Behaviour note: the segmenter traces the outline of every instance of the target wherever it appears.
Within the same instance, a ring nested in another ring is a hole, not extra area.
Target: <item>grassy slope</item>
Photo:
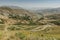
[[[57,27],[51,27],[49,28],[49,27],[41,31],[30,31],[27,28],[30,27],[33,29],[39,26],[41,26],[41,25],[11,25],[11,26],[9,26],[10,27],[12,26],[12,27],[15,26],[15,27],[25,28],[25,29],[20,29],[20,30],[15,29],[15,30],[8,30],[7,34],[9,35],[8,38],[6,40],[9,40],[10,39],[10,40],[20,40],[21,39],[21,40],[40,40],[40,39],[43,39],[44,40],[45,39],[45,40],[54,40],[54,39],[59,40],[60,39],[60,26],[57,26]],[[6,37],[6,33],[4,33],[4,30],[2,30],[0,29],[0,38],[1,38],[1,40],[3,40],[5,36]],[[19,36],[16,36],[16,33],[19,34]],[[21,35],[19,33],[21,33]],[[0,26],[1,27],[1,25]],[[20,37],[22,37],[20,38]],[[3,26],[4,27],[4,26]],[[27,30],[26,29],[27,29]],[[8,33],[9,32],[9,33]],[[22,38],[22,39],[21,38]]]

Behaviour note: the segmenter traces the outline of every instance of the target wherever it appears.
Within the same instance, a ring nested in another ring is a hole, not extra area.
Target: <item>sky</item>
[[[17,6],[25,8],[53,8],[60,7],[60,0],[0,0],[0,6]]]

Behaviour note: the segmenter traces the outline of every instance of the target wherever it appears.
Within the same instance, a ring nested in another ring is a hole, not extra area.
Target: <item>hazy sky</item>
[[[10,6],[8,5],[18,6],[26,8],[47,8],[56,7],[60,7],[60,0],[0,0],[0,5],[6,5]]]

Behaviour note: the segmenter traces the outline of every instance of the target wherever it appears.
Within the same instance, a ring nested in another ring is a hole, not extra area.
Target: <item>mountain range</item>
[[[40,23],[39,21],[44,20],[47,18],[47,20],[52,19],[57,19],[57,17],[60,21],[59,17],[60,19],[60,8],[54,8],[46,9],[40,10],[42,9],[34,10],[28,10],[20,7],[14,6],[1,6],[0,9],[0,20],[4,21],[4,23],[13,24],[19,23],[20,25],[20,23],[25,24],[35,23],[38,22],[37,24],[41,24]]]

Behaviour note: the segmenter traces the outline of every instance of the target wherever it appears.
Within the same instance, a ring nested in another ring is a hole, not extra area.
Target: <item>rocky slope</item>
[[[12,6],[10,7],[6,6],[2,6],[1,8],[0,6],[0,19],[4,20],[4,21],[9,23],[7,24],[13,24],[17,22],[20,22],[25,24],[26,23],[30,24],[29,23],[28,21],[32,21],[30,20],[35,21],[37,21],[35,20],[40,19],[41,15],[39,15],[33,12],[31,12],[27,10],[22,8],[16,7],[13,8]]]
[[[57,21],[60,20],[60,14],[59,14],[59,9],[56,8],[56,9],[50,9],[48,10],[47,8],[46,10],[42,10],[42,13],[34,12],[34,11],[30,11],[16,6],[2,6],[0,7],[0,23],[4,23],[5,24],[6,23],[6,24],[42,24],[43,25],[43,24],[48,24],[48,23],[51,23],[51,21]],[[47,15],[47,13],[51,15]],[[57,12],[57,13],[54,13],[54,12]],[[44,12],[45,14],[43,14]],[[52,11],[53,10],[53,11]],[[52,14],[53,13],[53,14]]]

